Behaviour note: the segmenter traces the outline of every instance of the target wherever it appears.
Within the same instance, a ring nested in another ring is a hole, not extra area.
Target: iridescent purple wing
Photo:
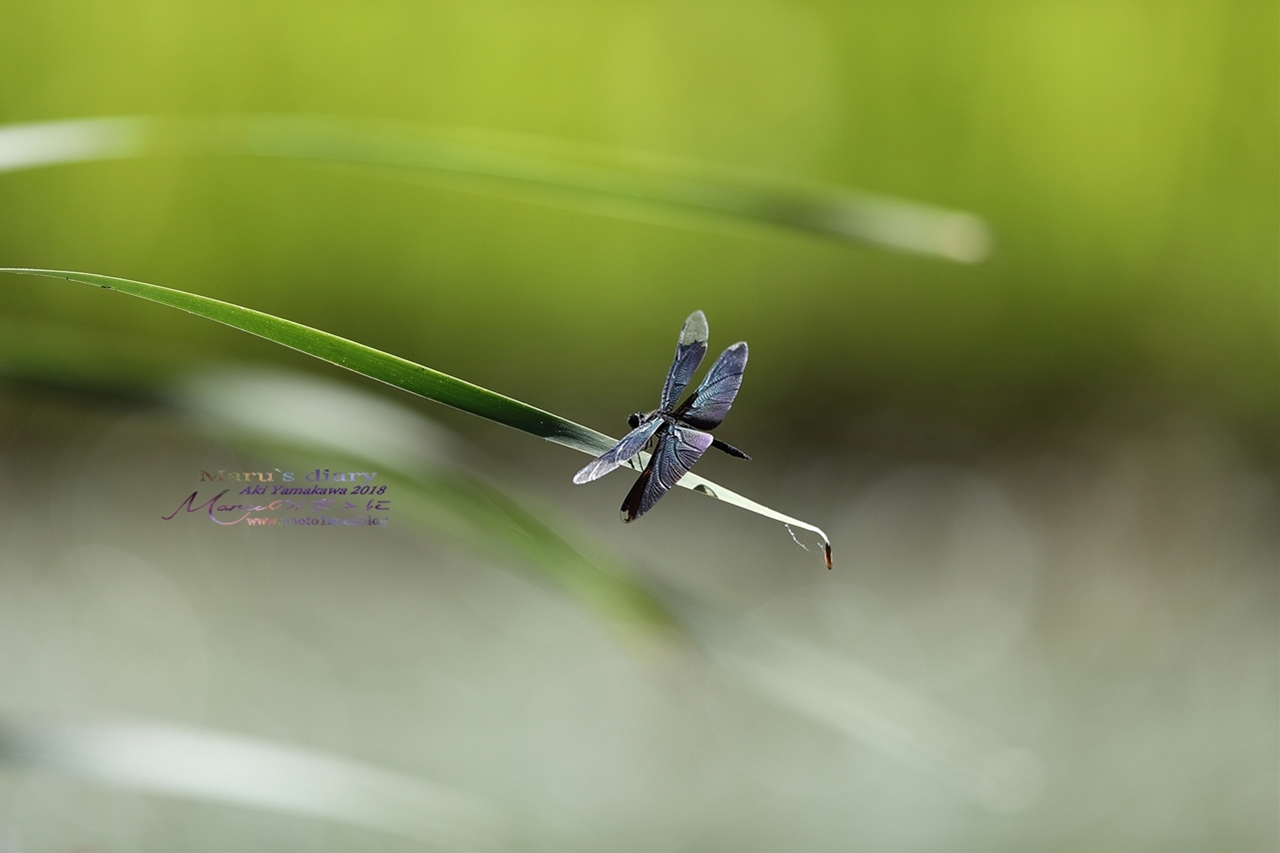
[[[748,356],[748,345],[744,342],[740,342],[728,348],[721,354],[697,389],[674,414],[682,421],[699,429],[714,429],[724,420],[740,388]]]
[[[597,479],[619,467],[642,450],[645,445],[664,422],[661,418],[656,418],[641,424],[630,432],[612,448],[581,469],[573,478],[574,484],[583,484]]]
[[[663,495],[673,487],[683,477],[710,446],[713,440],[710,434],[684,427],[673,425],[659,433],[658,444],[646,468],[631,489],[621,507],[622,520],[628,523],[649,511]]]
[[[675,406],[689,381],[705,357],[709,332],[705,316],[699,309],[688,317],[682,327],[675,356],[665,381],[659,411],[668,412]]]

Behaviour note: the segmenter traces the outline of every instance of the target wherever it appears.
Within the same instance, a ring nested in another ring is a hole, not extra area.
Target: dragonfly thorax
[[[631,429],[635,429],[642,423],[646,422],[651,419],[652,413],[635,412],[628,416],[627,421]]]
[[[650,412],[635,412],[628,416],[627,421],[631,429],[635,429],[644,424],[660,419],[671,424],[676,424],[680,422],[675,416],[670,413],[659,410],[655,410]]]

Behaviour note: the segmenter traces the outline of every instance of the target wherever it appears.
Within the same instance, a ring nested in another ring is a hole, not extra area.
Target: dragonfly
[[[630,432],[609,450],[578,471],[572,480],[576,485],[591,482],[627,463],[652,442],[654,449],[647,465],[627,495],[621,507],[622,521],[630,522],[647,513],[692,467],[708,448],[713,447],[739,459],[751,459],[746,453],[712,436],[709,432],[723,422],[740,388],[748,355],[746,342],[735,343],[720,354],[699,386],[682,402],[677,402],[706,355],[709,332],[705,315],[698,309],[685,320],[678,339],[675,355],[663,386],[659,408],[647,413],[635,412],[628,417]]]

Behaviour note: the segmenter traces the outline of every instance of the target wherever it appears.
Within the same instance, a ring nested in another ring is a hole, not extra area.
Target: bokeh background
[[[987,224],[991,251],[977,264],[894,251],[729,217],[593,204],[510,186],[275,159],[164,156],[51,166],[0,173],[0,266],[88,270],[194,291],[332,331],[618,435],[628,412],[653,406],[681,320],[696,307],[709,316],[712,349],[747,339],[753,354],[741,395],[720,434],[755,459],[705,458],[698,473],[827,530],[836,548],[832,573],[774,523],[682,490],[626,528],[615,514],[630,477],[572,487],[583,456],[381,386],[228,328],[123,296],[46,278],[0,282],[0,849],[1274,849],[1280,845],[1280,599],[1277,516],[1280,409],[1280,19],[1275,2],[134,3],[0,2],[0,124],[137,115],[283,114],[391,121],[429,133],[468,127],[534,148],[548,144],[874,194],[971,213]],[[160,521],[207,470],[307,470],[351,461],[404,474],[391,528],[265,531]],[[594,572],[617,580],[613,599],[574,582]]]

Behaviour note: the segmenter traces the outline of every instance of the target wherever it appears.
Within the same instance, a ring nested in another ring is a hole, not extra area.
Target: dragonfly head
[[[636,412],[628,416],[627,420],[631,429],[636,429],[644,418],[644,413]]]

